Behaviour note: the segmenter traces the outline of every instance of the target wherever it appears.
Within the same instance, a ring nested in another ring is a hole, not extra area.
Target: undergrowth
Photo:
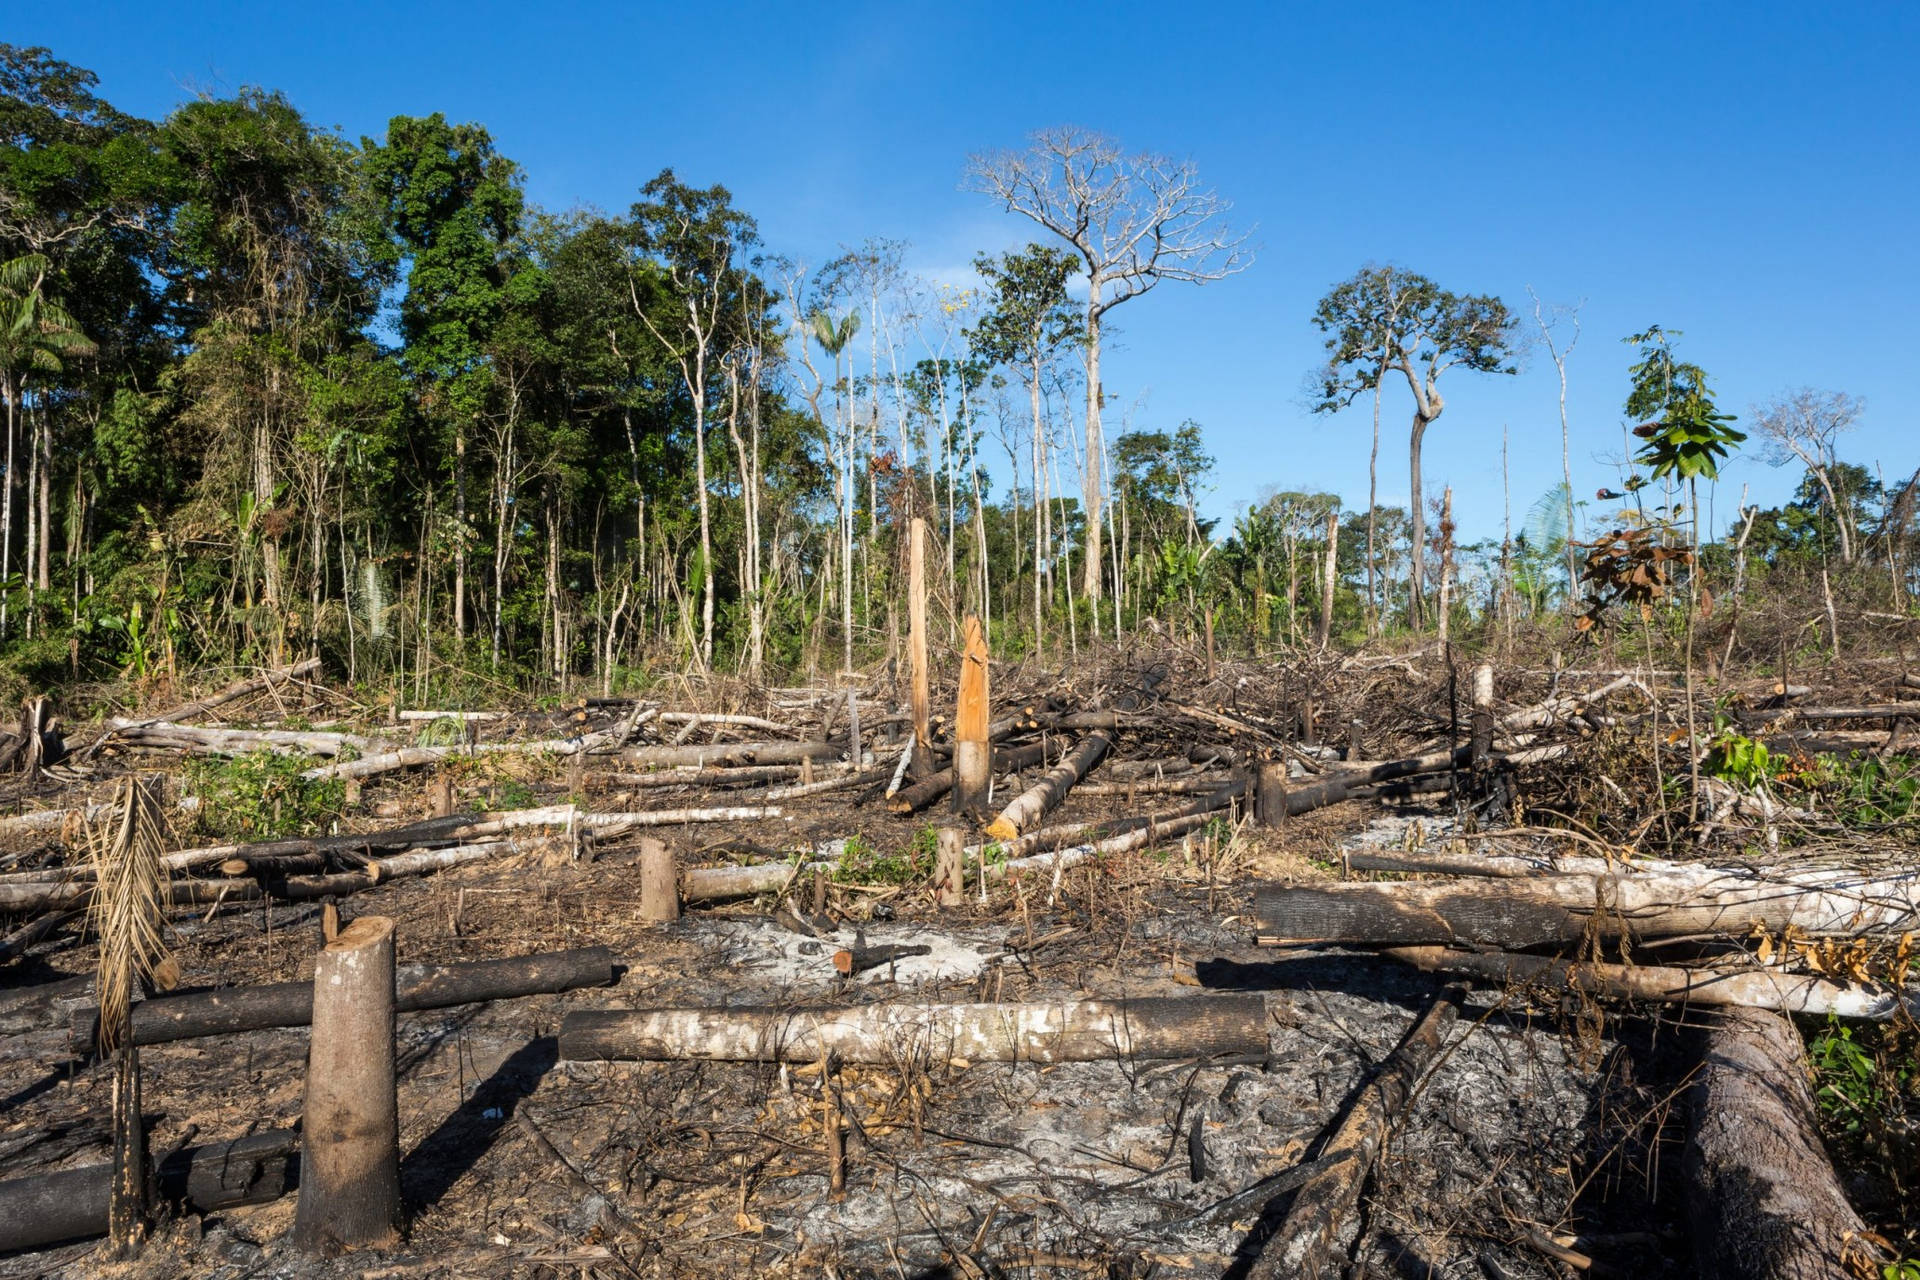
[[[345,783],[338,779],[309,780],[301,776],[312,762],[300,757],[257,752],[231,758],[197,758],[187,761],[185,779],[187,792],[201,801],[193,824],[204,835],[237,840],[281,839],[321,833],[341,812],[345,799]]]
[[[1849,1188],[1864,1216],[1892,1234],[1891,1241],[1906,1260],[1886,1269],[1887,1280],[1920,1280],[1920,1027],[1895,1023],[1850,1024],[1831,1017],[1808,1036],[1808,1052],[1823,1129],[1842,1169],[1855,1174],[1855,1185]]]

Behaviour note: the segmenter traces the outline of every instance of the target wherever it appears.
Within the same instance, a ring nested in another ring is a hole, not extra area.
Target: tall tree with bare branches
[[[1853,427],[1866,407],[1863,400],[1843,392],[1825,392],[1803,387],[1780,395],[1751,415],[1757,431],[1766,442],[1769,461],[1776,465],[1798,460],[1820,489],[1833,516],[1842,564],[1851,564],[1856,556],[1858,533],[1853,516],[1854,504],[1838,491],[1837,437]]]
[[[977,153],[969,159],[966,184],[1062,237],[1083,260],[1087,278],[1085,354],[1087,410],[1082,488],[1087,530],[1083,580],[1085,594],[1096,603],[1101,598],[1102,424],[1101,345],[1104,318],[1112,309],[1166,281],[1205,284],[1239,272],[1252,263],[1253,253],[1245,234],[1229,231],[1223,220],[1231,205],[1201,182],[1195,163],[1149,152],[1127,154],[1113,138],[1074,126],[1036,131],[1027,150]]]

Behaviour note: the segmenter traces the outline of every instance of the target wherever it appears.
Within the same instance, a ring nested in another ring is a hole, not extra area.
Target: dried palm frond
[[[168,878],[165,863],[167,828],[164,812],[151,782],[129,777],[121,783],[115,802],[117,816],[108,828],[91,831],[88,854],[98,882],[91,903],[91,922],[99,942],[97,998],[100,1009],[100,1046],[103,1053],[112,1053],[128,1023],[134,984],[164,975],[173,966],[162,933],[168,897]]]

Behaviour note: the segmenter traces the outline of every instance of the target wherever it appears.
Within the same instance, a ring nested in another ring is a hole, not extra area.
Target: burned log
[[[1421,1015],[1372,1079],[1363,1085],[1340,1123],[1323,1145],[1322,1167],[1300,1187],[1279,1229],[1267,1240],[1247,1274],[1250,1280],[1317,1280],[1337,1274],[1333,1268],[1338,1235],[1351,1216],[1395,1118],[1406,1105],[1416,1083],[1438,1055],[1447,1032],[1458,1016],[1455,1000],[1442,995]]]
[[[948,792],[954,784],[955,770],[951,766],[934,773],[917,783],[902,787],[888,802],[889,812],[904,816],[928,807]],[[1009,749],[993,748],[990,753],[992,772],[1009,772],[1041,763],[1045,758],[1045,744],[1037,743]]]
[[[1842,1280],[1862,1273],[1848,1261],[1870,1262],[1865,1225],[1849,1202],[1822,1144],[1801,1038],[1790,1021],[1774,1013],[1739,1009],[1718,1014],[1707,1032],[1703,1067],[1693,1090],[1693,1124],[1684,1162],[1696,1265],[1707,1280]]]
[[[298,1184],[300,1134],[292,1130],[272,1130],[225,1142],[184,1149],[163,1160],[157,1172],[158,1198],[188,1212],[203,1214],[242,1205],[266,1203],[278,1198]],[[106,1233],[112,1165],[100,1164],[0,1182],[0,1253],[39,1248]]]
[[[595,947],[550,953],[443,965],[407,965],[398,967],[394,1005],[397,1012],[413,1012],[612,984],[614,977],[614,959],[605,947]],[[131,1030],[134,1044],[144,1045],[271,1028],[309,1025],[312,1015],[313,982],[268,984],[158,997],[137,1003],[132,1007]],[[97,1037],[98,1010],[90,1007],[76,1010],[70,1018],[71,1045],[77,1053],[91,1052]]]
[[[1920,983],[1901,990],[1828,980],[1770,969],[1728,970],[1574,962],[1544,956],[1462,951],[1436,946],[1389,948],[1386,954],[1425,971],[1468,976],[1503,986],[1531,985],[1590,996],[1727,1007],[1742,1007],[1812,1015],[1882,1020],[1920,1016]]]
[[[1514,950],[1571,944],[1587,938],[1636,940],[1701,934],[1744,935],[1757,925],[1776,931],[1790,927],[1805,935],[1829,934],[1895,936],[1920,924],[1920,872],[1878,876],[1852,871],[1813,871],[1762,880],[1722,870],[1590,875],[1549,875],[1488,885],[1444,882],[1349,883],[1294,887],[1268,886],[1257,892],[1258,941],[1264,945],[1434,945],[1464,943]]]
[[[702,1059],[812,1062],[825,1051],[848,1063],[890,1064],[913,1057],[960,1062],[1053,1062],[1196,1057],[1264,1053],[1268,1046],[1266,1005],[1260,996],[1235,995],[1043,1004],[980,1004],[938,1005],[902,1002],[809,1010],[784,1007],[575,1011],[563,1019],[559,1053],[566,1060]]]
[[[1006,806],[986,830],[988,837],[1001,840],[1014,840],[1025,830],[1030,828],[1066,798],[1072,787],[1097,766],[1112,746],[1112,736],[1107,730],[1096,730],[1083,739],[1037,782]]]

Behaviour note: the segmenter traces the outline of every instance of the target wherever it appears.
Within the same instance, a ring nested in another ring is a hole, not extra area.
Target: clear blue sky
[[[1654,321],[1684,331],[1683,352],[1714,374],[1723,407],[1737,412],[1794,385],[1851,391],[1869,402],[1846,456],[1904,477],[1920,464],[1920,429],[1900,394],[1919,356],[1920,6],[1901,4],[908,5],[848,4],[112,4],[37,7],[10,14],[3,36],[94,69],[117,106],[157,117],[190,93],[256,84],[285,90],[314,122],[377,136],[391,114],[441,112],[488,126],[541,204],[625,209],[640,184],[667,164],[693,183],[725,182],[776,250],[813,261],[872,235],[910,240],[912,266],[938,274],[1029,237],[1029,227],[957,188],[968,151],[1017,144],[1032,128],[1071,122],[1111,133],[1128,146],[1191,156],[1262,246],[1251,271],[1203,290],[1170,285],[1120,310],[1107,387],[1144,427],[1199,419],[1222,466],[1209,506],[1221,514],[1268,486],[1332,489],[1365,503],[1367,412],[1315,419],[1300,403],[1302,376],[1321,356],[1309,314],[1324,289],[1368,260],[1403,263],[1456,290],[1584,304],[1584,335],[1570,365],[1576,493],[1614,482],[1628,351],[1619,338]],[[1428,436],[1427,485],[1453,484],[1465,537],[1499,534],[1501,427],[1511,429],[1514,517],[1560,477],[1556,379],[1543,355],[1516,379],[1450,375],[1447,412]],[[1723,521],[1745,482],[1762,501],[1780,501],[1798,477],[1750,456],[1725,471],[1718,504]],[[1389,391],[1384,421],[1382,499],[1405,500],[1405,389]]]

